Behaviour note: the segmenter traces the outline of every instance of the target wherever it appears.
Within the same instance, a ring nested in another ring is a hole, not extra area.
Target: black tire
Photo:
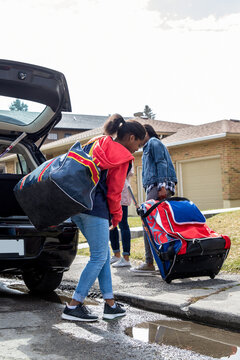
[[[171,279],[167,279],[166,277],[165,282],[168,284],[170,284],[172,280]]]
[[[211,279],[214,279],[215,278],[215,274],[213,273],[211,273],[210,276]]]
[[[32,271],[28,271],[24,272],[22,276],[25,284],[28,288],[30,291],[38,293],[46,293],[54,291],[60,284],[62,280],[63,274],[64,273],[50,271],[46,271],[34,269],[30,270]]]

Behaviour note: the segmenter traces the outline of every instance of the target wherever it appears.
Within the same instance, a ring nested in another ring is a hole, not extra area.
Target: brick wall
[[[222,160],[224,174],[223,199],[233,200],[240,199],[240,140],[228,138],[224,143],[223,162]]]

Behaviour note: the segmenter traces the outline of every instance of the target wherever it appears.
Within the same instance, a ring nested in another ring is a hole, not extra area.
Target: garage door
[[[181,163],[181,178],[182,182],[181,191],[181,195],[192,200],[201,210],[213,209],[222,208],[223,205],[221,175],[220,158],[213,158],[211,159],[204,159]]]

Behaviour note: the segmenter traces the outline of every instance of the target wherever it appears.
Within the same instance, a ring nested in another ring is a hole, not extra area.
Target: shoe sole
[[[130,269],[128,270],[136,274],[140,274],[153,275],[157,275],[158,273],[158,271],[154,270],[153,271],[149,270],[138,270]]]
[[[105,314],[103,315],[103,319],[110,320],[112,320],[118,317],[121,317],[126,316],[126,313],[121,313],[117,314]]]
[[[120,260],[120,258],[116,258],[118,259],[110,260],[110,265],[111,265],[115,263]]]
[[[69,315],[63,313],[61,316],[62,319],[67,320],[76,321],[89,322],[93,322],[98,321],[98,318],[94,319],[89,319],[79,318]]]
[[[113,266],[115,265],[111,266],[115,268],[126,267],[131,267],[131,265],[117,265]]]
[[[131,272],[140,273],[154,274],[158,272],[155,270],[142,270],[130,269]]]

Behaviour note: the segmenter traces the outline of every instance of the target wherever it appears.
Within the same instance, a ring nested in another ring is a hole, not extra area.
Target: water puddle
[[[240,333],[225,330],[180,320],[160,320],[155,322],[147,322],[141,323],[133,327],[130,327],[125,330],[125,333],[135,339],[143,342],[152,343],[163,345],[173,346],[181,349],[190,350],[199,354],[213,357],[217,359],[229,359],[233,360],[240,359]]]

